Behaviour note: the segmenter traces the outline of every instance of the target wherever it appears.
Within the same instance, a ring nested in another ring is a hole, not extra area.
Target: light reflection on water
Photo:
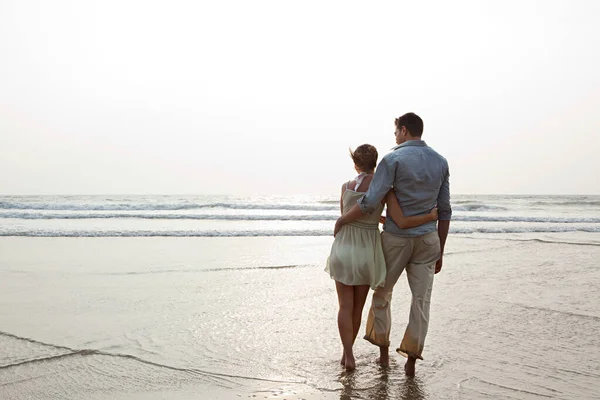
[[[432,301],[431,323],[423,362],[417,363],[417,377],[406,380],[403,371],[403,358],[394,353],[389,369],[374,364],[378,349],[359,337],[355,346],[357,371],[345,374],[338,362],[341,351],[336,324],[337,302],[333,283],[322,269],[332,238],[128,239],[110,238],[64,239],[1,238],[0,243],[0,281],[2,330],[16,336],[0,336],[0,377],[2,398],[60,398],[61,391],[69,390],[66,398],[89,398],[88,394],[109,393],[115,398],[127,398],[128,391],[166,391],[212,389],[285,398],[286,394],[309,394],[346,399],[378,399],[583,398],[593,398],[600,390],[600,307],[599,238],[590,236],[585,246],[554,238],[552,243],[451,236],[442,274],[436,276]],[[392,346],[399,343],[407,320],[410,298],[405,278],[401,278],[394,291]],[[105,353],[84,352],[53,359],[65,351],[57,345],[76,350],[97,350]],[[30,338],[51,346],[20,339]],[[41,357],[45,362],[28,362]]]

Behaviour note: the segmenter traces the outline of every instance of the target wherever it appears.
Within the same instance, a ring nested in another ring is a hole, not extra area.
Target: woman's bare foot
[[[346,356],[345,359],[345,370],[347,371],[351,371],[355,369],[355,360],[353,356],[350,357]]]
[[[414,377],[415,375],[415,370],[416,358],[409,357],[406,362],[404,367],[405,371],[405,374],[409,377]]]

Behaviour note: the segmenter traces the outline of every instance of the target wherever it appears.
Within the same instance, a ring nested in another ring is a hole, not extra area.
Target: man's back
[[[449,195],[449,170],[447,160],[421,140],[410,140],[398,146],[390,153],[384,157],[378,168],[389,168],[395,177],[393,183],[393,188],[403,211],[406,216],[425,214],[437,205],[440,220],[449,220],[451,216],[451,211]],[[436,223],[432,222],[413,228],[401,229],[396,226],[391,218],[387,218],[384,230],[395,235],[410,237],[423,235],[436,230]]]
[[[395,120],[395,139],[398,146],[380,161],[368,191],[358,202],[357,206],[338,219],[334,232],[338,232],[341,226],[356,219],[358,214],[372,213],[392,188],[406,217],[426,213],[437,204],[439,215],[439,223],[432,222],[411,229],[399,229],[388,216],[381,239],[386,263],[386,281],[383,287],[376,287],[368,319],[365,339],[380,347],[380,363],[388,366],[391,325],[391,311],[390,306],[393,288],[405,269],[412,297],[409,321],[402,341],[397,351],[408,358],[404,369],[407,376],[414,376],[416,360],[421,359],[429,323],[430,303],[434,274],[441,270],[445,243],[450,223],[451,214],[449,190],[449,171],[447,161],[421,140],[424,125],[422,119],[414,113],[406,113]]]

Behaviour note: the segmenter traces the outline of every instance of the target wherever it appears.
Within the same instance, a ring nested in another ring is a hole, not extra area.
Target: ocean
[[[359,337],[355,345],[357,371],[346,374],[339,364],[341,348],[336,325],[337,300],[333,282],[323,270],[333,238],[333,224],[339,213],[339,199],[334,197],[296,196],[0,196],[0,399],[228,399],[251,398],[304,399],[600,399],[600,196],[453,196],[453,218],[442,272],[435,278],[426,348],[414,379],[404,378],[402,357],[394,354],[389,368],[381,368],[374,362],[378,349]],[[400,278],[393,295],[392,348],[400,343],[408,317],[410,293],[405,277]]]
[[[270,196],[264,197],[203,196],[0,196],[0,236],[88,237],[115,236],[123,237],[156,236],[232,237],[259,236],[331,236],[333,223],[339,216],[339,198],[301,196],[291,197]],[[504,234],[525,233],[600,232],[600,196],[463,196],[453,197],[453,212],[452,233],[481,235],[491,233]]]

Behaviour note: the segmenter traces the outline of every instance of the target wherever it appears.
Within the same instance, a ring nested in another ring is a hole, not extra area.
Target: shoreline
[[[435,279],[425,357],[417,366],[417,377],[411,382],[404,377],[400,355],[392,357],[390,369],[383,369],[375,364],[377,349],[363,339],[355,342],[356,371],[346,375],[339,364],[340,346],[336,323],[337,299],[331,279],[322,269],[333,237],[268,237],[203,239],[127,238],[0,238],[0,315],[6,335],[0,335],[0,382],[0,398],[123,399],[143,400],[164,399],[363,399],[478,399],[484,397],[528,397],[590,398],[600,390],[597,360],[600,356],[600,342],[596,334],[600,328],[600,305],[599,235],[564,235],[558,235],[467,238],[456,235],[449,236],[443,270]],[[396,346],[402,339],[410,306],[410,290],[404,277],[394,288],[392,342]],[[557,339],[566,351],[556,353]],[[369,299],[363,315],[363,325],[370,305]]]

